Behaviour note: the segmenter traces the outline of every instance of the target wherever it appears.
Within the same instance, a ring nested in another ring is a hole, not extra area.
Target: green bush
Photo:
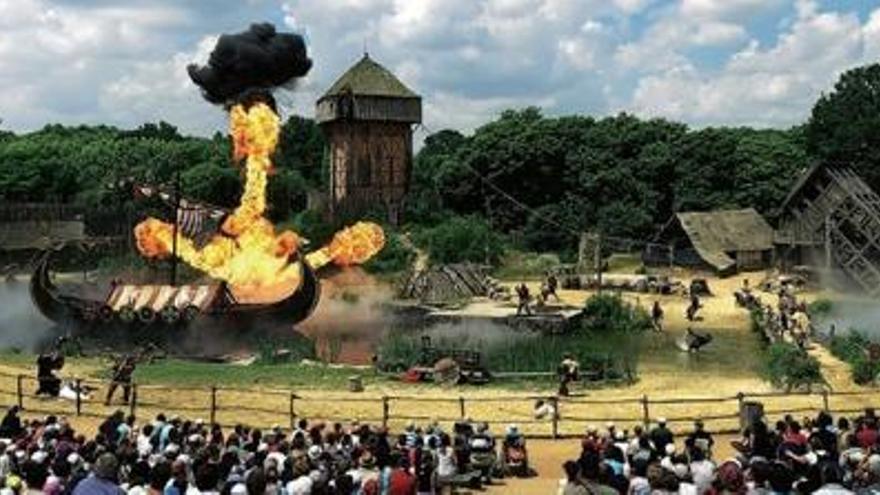
[[[873,382],[880,372],[880,362],[871,361],[866,354],[867,347],[871,342],[864,334],[855,329],[851,329],[845,335],[839,336],[835,336],[830,343],[830,351],[836,357],[850,364],[852,380],[857,384],[868,384]]]
[[[427,251],[432,263],[452,263],[469,261],[471,262],[496,264],[505,250],[502,236],[494,231],[485,219],[475,215],[451,217],[435,226],[414,233],[414,240],[419,247]]]
[[[833,338],[830,343],[830,351],[836,357],[846,362],[851,363],[857,359],[863,357],[865,347],[869,344],[869,340],[861,333],[854,329],[852,329],[844,335],[838,335]]]
[[[574,321],[581,332],[609,332],[614,331],[639,332],[651,328],[651,321],[647,311],[642,308],[634,306],[622,300],[619,296],[610,294],[596,294],[588,298],[580,315]]]
[[[817,359],[811,356],[805,351],[792,344],[786,343],[774,343],[766,350],[765,365],[765,371],[772,384],[777,387],[783,387],[787,390],[805,387],[809,388],[813,385],[826,383],[821,373],[820,365]]]
[[[818,299],[812,302],[808,305],[808,312],[811,317],[815,318],[829,315],[832,312],[834,305],[832,301],[828,299],[822,298],[823,299]]]
[[[386,231],[386,242],[384,248],[373,258],[366,263],[364,267],[369,273],[391,273],[400,272],[408,269],[414,261],[416,254],[401,238],[399,234],[392,232]]]

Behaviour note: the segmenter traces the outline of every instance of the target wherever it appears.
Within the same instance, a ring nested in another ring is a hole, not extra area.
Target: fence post
[[[82,379],[77,377],[75,382],[76,390],[76,398],[75,402],[76,412],[76,416],[80,416],[81,412],[81,403]]]
[[[388,424],[389,416],[389,398],[386,396],[382,396],[382,403],[383,413],[382,422],[383,428],[387,428]]]
[[[551,427],[552,425],[552,439],[558,439],[558,430],[560,414],[559,411],[559,401],[558,397],[552,397],[551,399],[553,406],[553,411],[551,416],[552,420]]]
[[[290,425],[291,429],[295,429],[295,417],[296,419],[294,407],[295,394],[291,391],[289,399],[289,411]]]
[[[137,407],[138,387],[136,383],[131,383],[131,394],[129,403],[130,413],[131,416],[135,416]]]
[[[822,393],[823,405],[823,410],[827,413],[829,410],[829,393],[827,389],[823,389]]]
[[[460,396],[459,398],[460,418],[463,419],[466,417],[465,400],[464,396]]]
[[[210,390],[211,394],[210,401],[210,422],[212,425],[216,423],[216,397],[217,389],[215,385],[212,385]]]
[[[643,420],[644,427],[646,428],[650,425],[649,402],[648,396],[645,394],[642,398]]]
[[[16,377],[16,389],[18,405],[19,409],[23,409],[23,375],[19,374]]]

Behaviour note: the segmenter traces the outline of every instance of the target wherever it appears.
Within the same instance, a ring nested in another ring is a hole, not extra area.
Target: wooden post
[[[649,404],[649,400],[647,395],[643,395],[641,402],[642,402],[643,416],[643,423],[646,430],[650,423]]]
[[[75,403],[76,409],[76,416],[79,416],[81,413],[81,397],[82,383],[82,379],[78,378],[75,380],[76,386],[76,399]]]
[[[216,423],[216,405],[217,390],[216,386],[212,385],[211,387],[210,408],[210,422],[212,425]]]
[[[824,225],[824,235],[825,267],[826,271],[830,270],[832,261],[831,229],[831,219],[830,214],[827,214],[825,218]]]
[[[551,399],[553,406],[553,412],[551,416],[552,420],[551,427],[552,425],[552,438],[557,440],[558,436],[559,416],[560,418],[559,409],[559,401],[558,397],[552,397]]]
[[[130,409],[130,415],[135,416],[137,405],[137,401],[138,389],[136,383],[131,383],[131,393],[129,405]]]
[[[747,426],[744,421],[743,410],[744,400],[745,396],[743,392],[738,392],[736,396],[738,405],[737,413],[739,418],[739,423],[741,431]]]
[[[596,233],[595,235],[594,256],[594,260],[596,273],[597,289],[597,293],[602,294],[602,261],[601,242],[601,238],[600,234]]]
[[[383,396],[382,401],[383,413],[382,424],[385,429],[388,425],[389,415],[389,399],[387,396]]]
[[[289,412],[290,426],[292,430],[297,426],[295,425],[296,417],[294,407],[295,394],[291,392],[289,398]]]
[[[460,396],[459,398],[460,418],[463,419],[466,417],[465,400],[464,396]]]
[[[823,407],[823,411],[828,412],[829,410],[829,393],[827,389],[822,390]]]
[[[23,409],[23,375],[19,374],[16,377],[16,388],[18,405],[19,409]]]

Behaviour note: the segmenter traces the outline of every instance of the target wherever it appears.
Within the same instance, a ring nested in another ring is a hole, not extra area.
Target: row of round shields
[[[188,323],[195,319],[200,314],[200,309],[194,305],[188,305],[182,309],[172,304],[165,305],[161,310],[157,311],[148,306],[137,308],[130,304],[121,307],[118,311],[114,311],[109,305],[103,305],[96,311],[87,307],[82,313],[83,318],[87,321],[94,321],[98,319],[108,322],[117,318],[124,323],[133,323],[137,322],[148,324],[159,321],[165,324]]]

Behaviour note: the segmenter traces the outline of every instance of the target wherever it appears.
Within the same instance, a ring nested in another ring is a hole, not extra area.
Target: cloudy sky
[[[602,116],[622,111],[681,120],[695,126],[722,125],[788,126],[803,121],[819,93],[830,88],[841,70],[880,59],[880,0],[177,0],[0,0],[0,115],[2,128],[23,131],[37,129],[48,123],[106,123],[129,127],[148,121],[166,120],[187,132],[205,135],[225,128],[223,112],[204,103],[184,72],[187,63],[205,61],[218,33],[242,31],[252,21],[268,21],[305,35],[315,66],[297,90],[281,97],[288,111],[312,116],[315,98],[365,50],[423,96],[426,129],[435,131],[448,126],[468,131],[507,108],[537,104],[549,114],[587,113]]]

